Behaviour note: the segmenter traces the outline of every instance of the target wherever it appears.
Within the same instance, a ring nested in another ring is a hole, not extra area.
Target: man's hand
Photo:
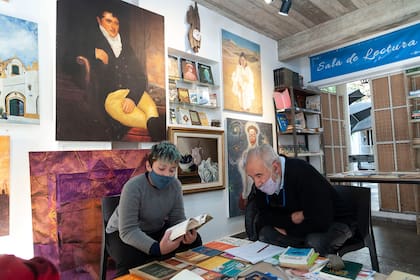
[[[136,106],[136,105],[133,100],[129,98],[125,98],[122,102],[122,106],[123,112],[127,114],[132,112]]]
[[[96,59],[98,59],[102,61],[103,63],[107,65],[109,61],[109,58],[107,53],[102,49],[95,48],[95,55]]]
[[[195,229],[187,231],[185,235],[183,237],[183,241],[181,241],[185,244],[190,244],[194,242],[196,240],[197,236],[197,231]]]
[[[303,222],[304,218],[303,211],[296,211],[291,214],[291,219],[294,224],[299,224]]]
[[[281,228],[275,227],[274,228],[275,230],[284,235],[288,235],[287,234],[286,230]]]
[[[173,241],[171,241],[169,237],[171,233],[171,231],[166,231],[159,244],[160,248],[160,251],[162,255],[165,255],[173,251],[178,248],[180,244],[183,240],[183,238],[178,238]]]

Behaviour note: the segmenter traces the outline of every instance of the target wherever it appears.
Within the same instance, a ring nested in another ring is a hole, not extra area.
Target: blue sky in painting
[[[36,23],[0,14],[0,61],[12,58],[16,56],[27,66],[31,65],[33,63],[38,61],[38,26]]]
[[[248,40],[240,37],[234,34],[222,29],[222,36],[223,40],[231,40],[241,47],[243,47],[252,51],[253,51],[258,54],[259,52],[260,54],[260,49],[259,45]]]

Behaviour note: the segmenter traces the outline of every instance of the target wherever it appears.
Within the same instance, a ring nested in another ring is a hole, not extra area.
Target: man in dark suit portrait
[[[75,57],[78,64],[82,66],[82,86],[87,92],[81,106],[84,110],[85,122],[100,134],[93,136],[94,140],[123,140],[131,128],[141,129],[148,132],[151,141],[157,141],[162,139],[162,131],[165,131],[165,114],[160,115],[156,103],[148,91],[150,89],[145,64],[145,50],[140,48],[134,50],[129,37],[133,32],[122,32],[124,27],[128,27],[126,22],[124,26],[120,21],[129,19],[127,9],[118,2],[114,1],[102,1],[96,6],[95,25],[91,19],[84,31],[82,38],[78,38],[73,49],[67,59]],[[92,6],[89,11],[93,11]]]

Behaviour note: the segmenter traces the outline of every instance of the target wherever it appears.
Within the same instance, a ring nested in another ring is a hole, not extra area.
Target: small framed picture
[[[170,79],[178,79],[181,77],[179,68],[178,57],[168,55],[168,75]]]
[[[197,75],[196,64],[194,61],[188,60],[184,58],[181,58],[182,77],[185,80],[192,81],[196,81],[198,80]]]
[[[187,125],[192,125],[190,114],[188,109],[180,108],[178,108],[178,124]]]
[[[184,88],[177,88],[178,94],[179,102],[188,103],[190,103],[189,93],[188,89]]]
[[[194,125],[201,125],[201,123],[198,112],[194,110],[189,110],[190,114],[191,124]]]
[[[198,63],[199,80],[203,83],[214,84],[213,76],[212,75],[211,66],[206,65],[204,64]]]

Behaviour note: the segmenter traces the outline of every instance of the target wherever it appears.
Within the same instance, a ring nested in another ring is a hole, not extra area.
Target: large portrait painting
[[[166,139],[165,62],[164,35],[164,17],[122,1],[110,0],[58,0],[57,5],[57,61],[56,140],[153,142]]]
[[[0,236],[4,236],[9,235],[10,221],[9,223],[10,217],[10,187],[9,189],[10,183],[10,136],[0,136],[0,198]]]
[[[243,215],[247,201],[247,197],[251,189],[253,182],[246,175],[242,166],[244,152],[253,147],[263,144],[268,144],[273,145],[272,124],[250,121],[227,118],[227,149],[228,173],[229,203],[229,216],[232,217]]]
[[[0,52],[0,125],[7,123],[30,124],[40,124],[39,103],[39,82],[38,37],[38,27],[37,23],[32,22],[21,19],[0,14]]]
[[[262,115],[262,101],[261,78],[260,46],[257,44],[240,37],[225,30],[222,30],[222,51],[223,61],[224,109],[235,111]]]
[[[145,163],[148,150],[109,150],[105,151],[68,151],[46,152],[29,152],[33,228],[34,250],[34,256],[45,256],[59,268],[61,279],[99,279],[99,268],[101,252],[102,230],[101,197],[120,193],[123,186],[130,178],[145,172]],[[109,275],[114,274],[110,271]]]

